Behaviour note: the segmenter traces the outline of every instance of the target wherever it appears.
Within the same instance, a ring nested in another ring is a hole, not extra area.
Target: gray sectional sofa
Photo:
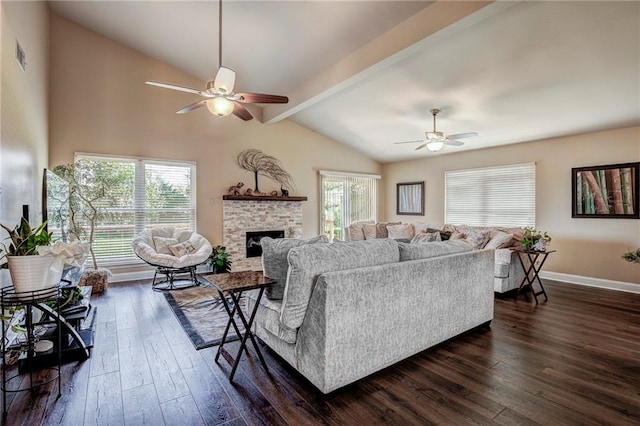
[[[293,248],[287,248],[287,240],[262,239],[264,272],[284,286],[283,299],[263,297],[257,312],[254,331],[261,339],[322,392],[328,393],[473,328],[490,322],[493,317],[494,250],[470,250],[467,244],[459,241],[413,244],[405,244],[387,238],[364,241],[339,243],[292,243]],[[249,309],[255,305],[255,295],[248,294]],[[287,259],[286,275],[282,270],[282,255]],[[280,267],[273,267],[278,256]]]
[[[514,249],[519,246],[524,229],[519,227],[488,227],[461,225],[445,224],[445,225],[421,222],[406,223],[396,222],[356,222],[345,228],[345,239],[349,241],[355,241],[389,237],[391,238],[410,239],[419,234],[435,230],[444,231],[449,234],[458,234],[458,238],[470,238],[475,249],[490,248],[495,249],[494,288],[495,293],[504,293],[517,288],[524,277],[524,272]],[[492,240],[498,235],[498,239],[506,233],[511,238],[494,245]]]

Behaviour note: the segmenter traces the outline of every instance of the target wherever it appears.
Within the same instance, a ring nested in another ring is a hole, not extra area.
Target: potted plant
[[[207,263],[211,268],[211,269],[214,274],[223,273],[227,273],[231,271],[231,266],[232,262],[229,258],[229,255],[226,251],[226,247],[219,245],[213,247],[212,255],[208,258]]]
[[[93,268],[83,271],[79,285],[91,286],[94,292],[99,293],[107,289],[108,279],[111,274],[109,270],[98,266],[94,248],[97,226],[103,214],[103,207],[109,204],[110,196],[108,189],[115,186],[111,176],[107,173],[101,173],[97,163],[89,160],[82,160],[78,162],[55,166],[51,171],[69,183],[69,198],[70,222],[69,227],[72,240],[77,239],[88,242]]]
[[[634,251],[630,251],[623,254],[622,258],[628,262],[632,263],[636,263],[640,264],[640,248]]]
[[[16,292],[24,292],[38,290],[58,284],[60,280],[63,268],[63,262],[58,260],[57,256],[49,255],[40,255],[38,247],[49,246],[52,241],[52,234],[46,231],[46,222],[34,229],[30,225],[26,219],[22,218],[20,222],[12,229],[2,224],[0,226],[8,232],[10,242],[7,247],[3,242],[1,252],[3,253],[2,257],[8,260],[0,266],[0,268],[9,268],[13,286]]]
[[[551,241],[552,239],[547,232],[542,232],[537,230],[533,227],[525,227],[523,235],[521,241],[520,241],[525,250],[541,251],[545,251],[547,246]]]

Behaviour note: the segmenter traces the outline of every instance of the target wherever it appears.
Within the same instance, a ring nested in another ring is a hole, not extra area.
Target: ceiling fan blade
[[[460,139],[478,136],[479,135],[475,132],[468,132],[470,133],[465,133],[449,135],[448,134],[447,139]]]
[[[398,142],[394,142],[394,144],[400,144],[417,143],[422,143],[425,141],[423,140],[417,140],[413,141],[408,141]]]
[[[424,148],[427,146],[427,143],[424,143],[422,144],[416,148],[415,149],[416,151]]]
[[[277,103],[285,104],[289,101],[288,97],[284,96],[266,94],[254,93],[237,93],[238,96],[240,96],[239,102],[250,103],[262,103],[279,104]]]
[[[445,145],[454,146],[463,146],[464,144],[464,142],[459,141],[451,139],[447,139],[444,143]]]
[[[202,92],[195,89],[185,87],[181,86],[163,83],[152,81],[146,81],[145,84],[159,87],[174,90],[185,92],[202,96],[206,96]]]
[[[199,108],[205,106],[207,101],[206,99],[191,104],[181,109],[176,112],[178,114],[184,114]]]
[[[232,93],[234,88],[236,75],[235,71],[227,67],[221,66],[218,71],[215,78],[214,83],[214,87],[219,90],[222,89],[228,93]]]
[[[237,102],[234,102],[234,107],[233,114],[238,117],[245,121],[249,121],[249,120],[253,119],[253,117],[249,111],[243,106]]]

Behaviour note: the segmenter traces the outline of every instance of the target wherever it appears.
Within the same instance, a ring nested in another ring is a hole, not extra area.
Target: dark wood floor
[[[496,315],[490,329],[475,330],[421,353],[325,397],[269,350],[263,349],[272,374],[267,375],[253,359],[243,360],[234,385],[227,380],[230,367],[213,363],[214,348],[196,351],[182,330],[162,295],[151,291],[149,284],[112,285],[106,293],[94,299],[99,311],[95,348],[89,361],[63,365],[63,397],[55,399],[55,382],[32,398],[28,392],[19,394],[10,402],[7,425],[62,424],[66,425],[99,424],[199,425],[312,424],[368,425],[379,424],[457,424],[549,424],[640,425],[640,295],[548,282],[549,303],[536,306],[523,299],[496,299]]]

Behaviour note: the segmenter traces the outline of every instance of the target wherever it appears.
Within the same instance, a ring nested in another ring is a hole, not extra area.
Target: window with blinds
[[[528,163],[514,165],[450,171],[445,171],[445,223],[462,224],[476,226],[511,226],[516,227],[535,226],[535,163]]]
[[[336,172],[320,171],[321,199],[321,230],[331,241],[335,239],[344,240],[344,228],[354,222],[363,221],[376,221],[377,211],[377,182],[381,177],[377,175],[367,175]]]
[[[151,227],[171,225],[177,228],[195,230],[196,219],[195,162],[166,161],[137,158],[112,157],[78,154],[76,160],[87,161],[94,173],[103,174],[109,177],[110,186],[108,190],[108,196],[99,201],[102,212],[94,239],[94,247],[99,265],[108,266],[123,265],[142,262],[133,254],[131,246],[134,236]]]

